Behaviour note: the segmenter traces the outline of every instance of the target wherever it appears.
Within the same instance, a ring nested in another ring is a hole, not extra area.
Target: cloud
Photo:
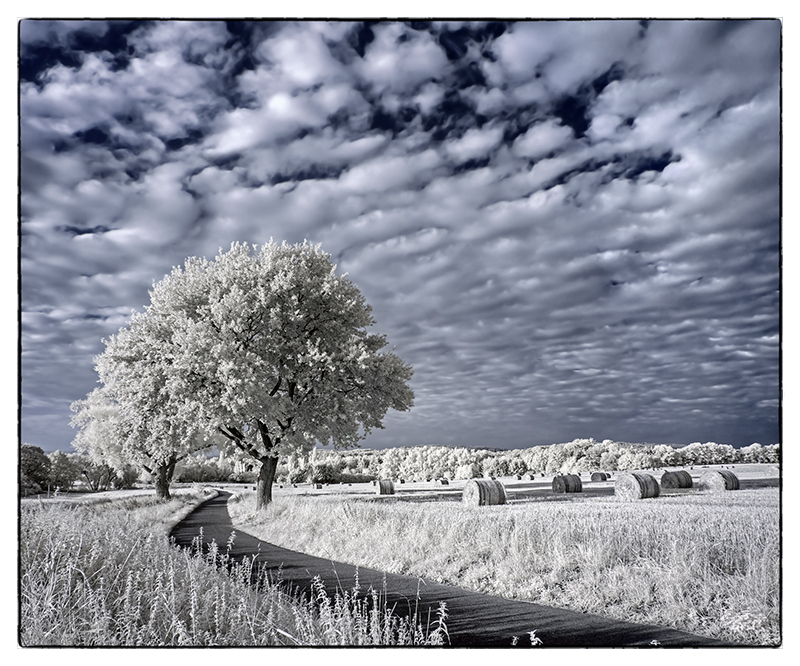
[[[436,80],[442,76],[448,65],[445,54],[429,33],[411,30],[399,23],[389,23],[373,28],[374,39],[366,48],[363,60],[354,63],[354,68],[365,82],[369,84],[379,93],[385,92],[404,93],[412,92],[428,81]]]
[[[589,436],[629,441],[770,443],[778,438],[780,89],[780,27],[777,22],[651,21],[383,23],[331,22],[22,22],[21,36],[23,438],[46,448],[69,447],[68,405],[94,388],[93,356],[130,315],[147,304],[149,287],[189,256],[214,256],[233,241],[319,242],[373,304],[378,329],[414,368],[415,407],[408,414],[391,414],[367,445],[421,443],[524,447]]]

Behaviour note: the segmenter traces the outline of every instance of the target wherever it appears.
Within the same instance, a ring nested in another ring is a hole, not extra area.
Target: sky
[[[21,440],[48,450],[71,450],[70,404],[98,386],[93,360],[110,336],[149,303],[148,289],[191,255],[211,258],[235,241],[319,243],[371,303],[379,332],[414,369],[415,407],[404,413],[391,412],[363,446],[435,445],[516,448],[587,438],[671,444],[712,441],[740,446],[779,442],[781,75],[781,24],[775,20],[685,21],[351,22],[23,21],[19,24]]]

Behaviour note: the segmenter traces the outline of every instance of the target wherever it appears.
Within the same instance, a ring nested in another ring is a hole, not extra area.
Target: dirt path
[[[315,576],[320,576],[330,596],[338,589],[352,589],[357,571],[360,588],[365,591],[371,587],[381,592],[397,615],[407,615],[417,611],[420,618],[435,617],[440,601],[447,605],[447,627],[451,647],[510,647],[516,636],[520,646],[530,646],[529,632],[534,631],[544,647],[602,647],[647,646],[656,643],[665,647],[724,647],[732,644],[652,625],[641,625],[525,602],[483,594],[410,576],[390,574],[311,556],[275,546],[232,528],[227,506],[231,493],[222,492],[217,497],[207,501],[174,528],[171,534],[180,547],[189,547],[202,530],[205,545],[214,541],[224,550],[233,532],[235,536],[230,554],[233,559],[256,556],[257,566],[266,567],[272,580],[280,579],[293,590],[307,592]]]

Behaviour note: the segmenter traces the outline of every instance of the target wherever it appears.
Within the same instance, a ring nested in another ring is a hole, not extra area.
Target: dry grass
[[[256,590],[251,584],[251,562],[234,566],[228,575],[224,546],[205,555],[171,547],[166,537],[170,526],[197,503],[200,498],[183,495],[168,503],[157,503],[153,496],[88,504],[26,503],[22,509],[20,525],[20,643],[24,646],[252,646],[283,645],[401,645],[440,644],[443,636],[442,625],[430,632],[411,621],[391,615],[375,592],[366,598],[353,590],[329,597],[318,587],[312,602],[302,602],[263,582]]]
[[[467,507],[455,502],[383,502],[329,496],[320,498],[280,497],[262,515],[255,515],[253,499],[246,494],[229,506],[235,525],[260,538],[282,546],[363,566],[426,577],[480,591],[634,621],[659,624],[709,636],[758,645],[773,645],[780,642],[778,489],[772,487],[714,495],[671,496],[629,504],[612,498],[572,495],[560,502],[519,502],[497,507]]]

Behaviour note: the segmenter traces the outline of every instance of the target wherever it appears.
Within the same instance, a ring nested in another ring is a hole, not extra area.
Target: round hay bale
[[[693,481],[691,476],[686,470],[674,471],[676,472],[665,471],[661,478],[660,483],[662,488],[668,489],[693,488]]]
[[[594,472],[591,476],[591,481],[594,482],[600,482],[607,481],[609,477],[605,474],[607,473],[599,472]]]
[[[404,479],[400,479],[400,484],[405,484],[405,480]]]
[[[639,472],[619,474],[615,483],[615,495],[623,499],[630,500],[635,500],[649,498],[655,498],[659,496],[660,490],[658,482],[652,475]]]
[[[739,479],[734,473],[727,470],[722,469],[720,470],[710,470],[703,473],[699,480],[698,487],[702,490],[714,492],[721,492],[739,489]]]
[[[378,483],[376,487],[376,494],[381,495],[388,495],[395,494],[395,490],[393,481],[389,479],[381,479]]]
[[[316,488],[314,489],[322,489],[322,484],[320,483],[316,483],[314,487]]]
[[[568,474],[566,475],[559,475],[554,477],[552,483],[552,491],[555,493],[571,493],[582,492],[582,483],[579,475],[573,474]]]
[[[449,485],[449,483],[448,479],[444,478],[443,478],[439,481],[441,485]]]
[[[480,478],[469,480],[465,485],[462,496],[462,502],[470,506],[499,505],[506,503],[506,494],[505,489],[501,482],[492,479]]]

